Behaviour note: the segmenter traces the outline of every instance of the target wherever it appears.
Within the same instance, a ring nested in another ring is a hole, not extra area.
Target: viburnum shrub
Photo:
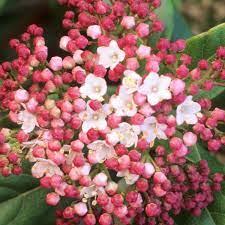
[[[160,6],[160,0],[130,0],[105,2],[100,0],[59,0],[59,4],[69,6],[61,23],[66,32],[59,42],[59,46],[64,52],[65,57],[55,56],[50,58],[43,34],[43,29],[36,25],[30,25],[20,38],[10,40],[10,47],[16,51],[18,57],[10,62],[3,62],[0,66],[0,102],[1,111],[7,121],[5,126],[1,125],[0,138],[0,171],[2,176],[19,175],[23,172],[22,162],[29,161],[32,166],[31,170],[32,176],[40,180],[40,186],[51,191],[46,194],[46,203],[55,207],[65,198],[70,199],[66,207],[56,212],[56,225],[82,224],[87,225],[115,225],[124,224],[147,225],[174,225],[174,216],[188,210],[193,216],[200,216],[202,212],[214,199],[214,193],[220,191],[224,175],[218,172],[212,173],[206,160],[190,160],[198,141],[203,143],[214,156],[224,148],[225,140],[224,132],[220,128],[225,122],[225,110],[216,107],[206,95],[217,87],[225,87],[225,46],[218,47],[213,58],[208,61],[203,59],[198,62],[196,67],[191,66],[195,55],[190,55],[185,51],[186,45],[185,39],[172,42],[165,38],[158,39],[155,45],[149,43],[149,39],[164,30],[164,24],[154,11]]]

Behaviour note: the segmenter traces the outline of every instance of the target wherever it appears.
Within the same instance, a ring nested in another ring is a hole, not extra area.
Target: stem
[[[214,85],[219,86],[225,87],[225,83],[215,82],[214,81]]]
[[[152,157],[151,156],[147,150],[144,154],[144,158],[143,158],[145,162],[150,161],[153,165],[155,167],[156,171],[160,171],[160,169],[156,164]]]

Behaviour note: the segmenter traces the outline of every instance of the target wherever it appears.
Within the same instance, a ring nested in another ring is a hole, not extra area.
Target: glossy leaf
[[[45,201],[45,197],[48,192],[49,191],[38,187],[38,181],[29,175],[22,175],[20,176],[11,176],[7,178],[0,177],[0,225],[39,225],[37,224],[46,225],[55,225],[55,219],[54,214],[56,209],[47,205]]]
[[[225,23],[222,24],[217,26],[204,33],[197,35],[189,39],[188,38],[187,44],[186,53],[192,56],[193,60],[191,67],[194,68],[197,64],[197,62],[201,59],[208,59],[214,55],[217,48],[222,45],[225,45]]]

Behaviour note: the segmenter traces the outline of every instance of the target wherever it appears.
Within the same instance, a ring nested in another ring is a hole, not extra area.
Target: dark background
[[[58,54],[60,50],[56,47],[63,31],[61,28],[61,19],[65,10],[63,7],[59,7],[55,0],[0,0],[0,62],[12,59],[14,55],[8,46],[9,39],[17,37],[24,31],[29,24],[35,23],[44,27],[45,31],[45,35],[50,52],[50,55],[54,55]],[[225,0],[172,0],[175,2],[178,9],[184,17],[193,34],[197,34],[225,21]]]

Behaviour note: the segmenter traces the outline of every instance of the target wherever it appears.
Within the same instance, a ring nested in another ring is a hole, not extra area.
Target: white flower
[[[138,135],[140,134],[140,130],[138,126],[127,124],[129,123],[124,122],[122,123],[120,123],[118,128],[113,129],[108,135],[107,133],[107,138],[110,144],[115,145],[119,142],[125,145],[125,147],[130,147],[137,144],[138,140]]]
[[[19,112],[18,117],[19,122],[23,123],[22,124],[22,129],[25,133],[29,133],[33,131],[35,128],[35,126],[38,126],[37,120],[35,115],[32,114],[26,110]]]
[[[137,112],[137,105],[134,103],[133,96],[132,94],[127,94],[125,88],[123,87],[121,87],[119,93],[119,95],[113,95],[110,100],[111,107],[112,106],[115,110],[115,114],[118,116],[126,116],[130,117],[134,116]]]
[[[93,185],[87,187],[83,187],[80,191],[80,195],[86,199],[92,198],[96,196],[100,193],[105,193],[105,191],[103,187],[97,187],[97,186],[93,184]]]
[[[163,132],[166,130],[167,126],[168,125],[164,124],[158,123],[156,118],[154,117],[149,117],[145,119],[144,122],[141,126],[141,130],[143,133],[145,139],[146,137],[147,142],[149,143],[153,142],[156,138],[161,139],[162,139],[166,140],[167,138],[166,134]]]
[[[98,130],[103,130],[107,127],[107,123],[106,118],[109,113],[108,108],[103,106],[102,108],[96,111],[92,110],[87,103],[87,107],[86,111],[80,113],[79,116],[82,121],[83,121],[82,128],[83,132],[88,132],[88,130],[92,128]]]
[[[56,175],[63,176],[63,173],[59,167],[52,161],[48,159],[43,159],[39,158],[36,160],[38,160],[33,166],[31,170],[32,171],[32,175],[36,178],[40,178],[44,176],[44,175],[46,176],[53,177],[51,176]]]
[[[180,125],[184,123],[185,122],[188,124],[196,124],[198,120],[197,115],[201,110],[201,106],[196,102],[195,102],[191,99],[193,98],[192,96],[188,96],[185,100],[184,102],[179,105],[178,106],[176,112],[176,120],[178,125]]]
[[[89,155],[93,155],[95,158],[96,162],[101,163],[105,161],[107,159],[114,157],[116,154],[113,147],[107,144],[106,141],[101,140],[97,140],[87,146],[89,150]]]
[[[171,82],[171,78],[166,76],[159,76],[157,73],[151,72],[145,79],[143,83],[143,85],[141,85],[138,91],[142,94],[147,95],[148,101],[151,105],[155,105],[165,99],[171,99],[172,96],[170,90],[169,92],[169,87]]]
[[[132,185],[139,179],[139,175],[130,173],[129,170],[123,170],[125,171],[120,171],[117,173],[117,177],[124,177],[127,185]]]
[[[124,73],[125,76],[122,81],[122,84],[125,89],[127,94],[130,94],[138,90],[138,88],[140,85],[142,81],[142,79],[140,75],[139,75],[135,72],[131,70],[128,70],[124,71]]]
[[[89,98],[93,100],[97,100],[101,101],[103,100],[102,96],[103,96],[106,94],[107,90],[107,85],[105,79],[96,76],[92,74],[90,74],[86,77],[84,85],[80,88],[80,92],[84,97],[88,96]]]
[[[105,66],[103,67],[107,68],[111,67],[109,68],[112,70],[121,62],[125,59],[125,52],[121,50],[118,46],[117,42],[114,40],[112,40],[109,45],[108,47],[99,47],[97,50],[97,52],[99,56],[99,64]]]

